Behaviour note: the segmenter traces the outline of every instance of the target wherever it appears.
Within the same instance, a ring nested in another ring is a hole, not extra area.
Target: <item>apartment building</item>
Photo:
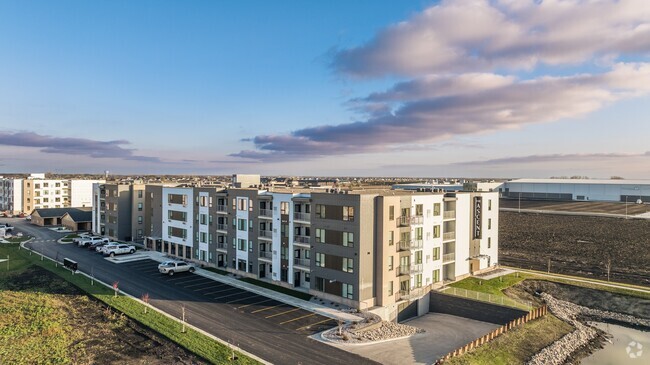
[[[492,267],[498,263],[498,193],[485,191],[469,192],[423,192],[399,190],[383,190],[314,192],[307,189],[281,189],[233,188],[154,186],[143,186],[145,244],[148,248],[207,266],[301,290],[326,299],[361,309],[378,306],[400,308],[445,282],[457,280]]]
[[[25,178],[0,178],[0,210],[7,211],[12,214],[18,214],[22,213],[29,214],[35,209],[53,208],[82,207],[92,207],[92,184],[104,181],[96,180],[60,179],[46,179],[44,174],[31,174]]]
[[[140,242],[145,238],[145,185],[137,183],[96,183],[93,187],[93,206],[92,225],[94,233],[104,235],[117,240]]]

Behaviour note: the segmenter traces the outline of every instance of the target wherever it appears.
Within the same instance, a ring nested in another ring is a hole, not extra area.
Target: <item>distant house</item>
[[[87,212],[88,214],[92,214],[92,208],[48,208],[36,209],[32,211],[31,216],[31,223],[35,225],[42,226],[58,226],[62,225],[62,221],[63,217],[66,213],[73,212]],[[90,222],[93,220],[91,218],[87,220]]]
[[[64,214],[61,219],[61,224],[66,228],[72,231],[92,231],[92,210],[77,210],[75,211],[69,211]]]

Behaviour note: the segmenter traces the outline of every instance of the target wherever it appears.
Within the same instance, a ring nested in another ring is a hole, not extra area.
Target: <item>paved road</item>
[[[189,273],[172,277],[161,275],[156,272],[156,262],[148,260],[115,265],[96,253],[68,244],[59,244],[55,242],[62,234],[28,224],[23,220],[8,220],[19,230],[36,238],[28,246],[50,257],[68,257],[78,262],[80,270],[108,283],[119,282],[120,290],[138,297],[148,292],[152,305],[178,318],[183,304],[186,308],[186,320],[191,324],[266,360],[278,364],[375,364],[375,362],[311,339],[309,335],[335,325],[329,319],[261,296]]]

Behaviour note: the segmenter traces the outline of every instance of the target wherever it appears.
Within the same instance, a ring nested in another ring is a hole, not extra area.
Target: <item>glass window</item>
[[[395,208],[392,204],[390,207],[389,205],[389,220],[394,220],[395,216]]]
[[[350,284],[343,283],[342,286],[342,297],[350,299],[353,299],[353,286]]]
[[[346,221],[354,221],[354,207],[350,206],[344,206],[343,209],[343,220]]]
[[[345,272],[349,273],[353,273],[354,272],[354,268],[353,259],[351,258],[346,258],[344,257],[342,261],[342,270]]]
[[[351,232],[343,232],[343,246],[350,247],[354,247],[354,242],[353,233]]]
[[[325,243],[325,230],[323,229],[317,228],[315,233],[317,234],[315,236],[317,244],[318,243]]]
[[[315,258],[315,265],[319,267],[324,267],[325,265],[325,254],[323,253],[316,253]]]
[[[435,216],[439,216],[441,211],[441,204],[439,203],[434,203],[433,215]]]

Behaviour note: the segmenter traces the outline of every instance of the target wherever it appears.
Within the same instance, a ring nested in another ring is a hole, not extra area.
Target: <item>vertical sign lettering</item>
[[[473,239],[482,239],[482,197],[474,197],[474,208],[473,231]]]

